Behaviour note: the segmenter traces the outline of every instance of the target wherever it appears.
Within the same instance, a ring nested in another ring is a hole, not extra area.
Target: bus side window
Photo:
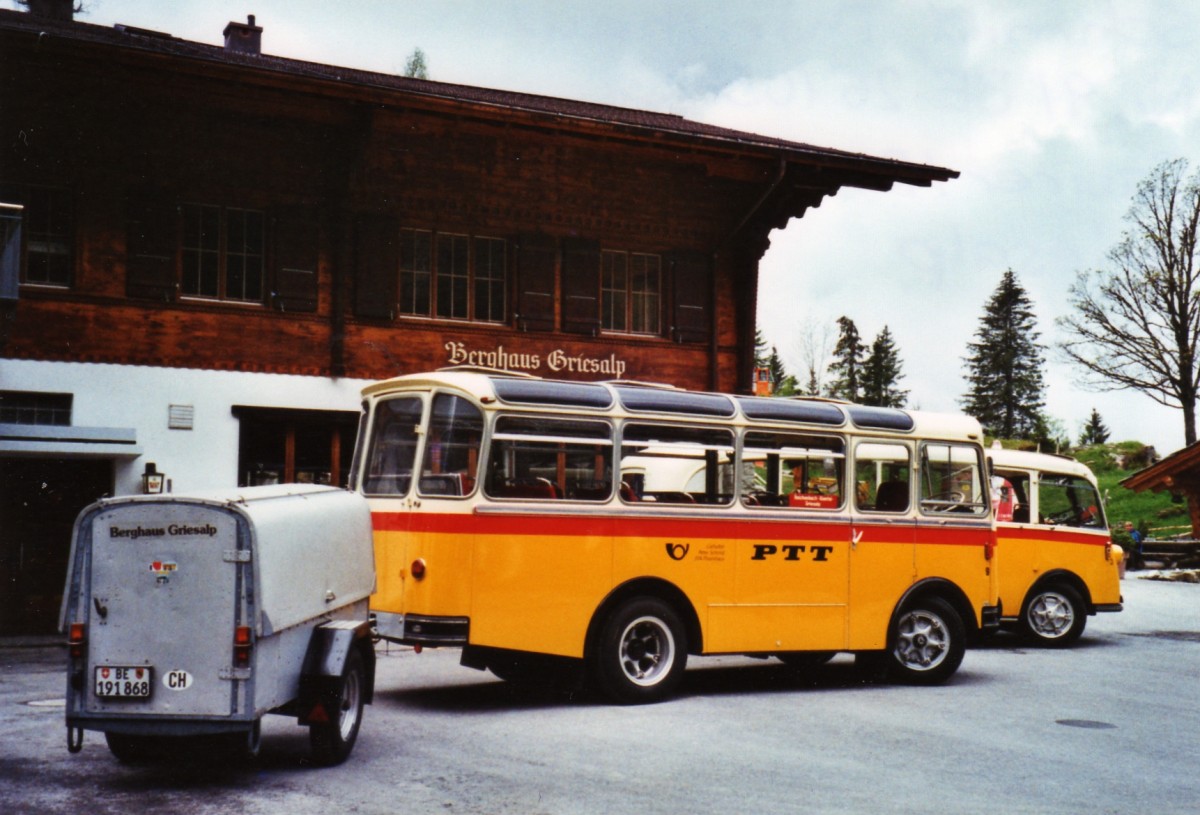
[[[363,492],[369,495],[401,495],[406,494],[411,483],[418,437],[418,428],[422,419],[423,406],[421,399],[414,397],[402,397],[380,401],[376,406],[365,476],[363,480]]]
[[[609,423],[584,420],[566,420],[527,416],[502,416],[497,419],[489,453],[488,471],[484,489],[489,497],[504,499],[604,501],[612,497],[612,431]]]
[[[455,395],[442,393],[436,395],[433,401],[418,492],[422,496],[463,496],[472,493],[476,481],[483,427],[483,417],[481,411],[467,399]]]
[[[628,423],[623,429],[621,453],[621,478],[631,489],[622,491],[622,499],[628,501],[635,495],[638,501],[678,504],[730,505],[733,501],[735,489],[733,433],[728,429],[691,426],[658,425]]]
[[[1038,483],[1038,500],[1039,522],[1044,524],[1103,528],[1105,524],[1101,510],[1099,497],[1091,484],[1084,479],[1069,475],[1042,473]]]
[[[1016,523],[1030,523],[1030,475],[1019,471],[999,471],[995,474],[1005,480],[1011,490],[1012,515],[1011,522]]]
[[[867,441],[858,443],[855,449],[855,487],[856,507],[860,510],[871,512],[905,513],[911,507],[911,461],[909,447],[898,443]]]
[[[984,469],[978,450],[970,445],[932,442],[921,445],[920,509],[927,514],[961,513],[979,515],[989,512],[989,489],[983,477]]]
[[[742,458],[740,491],[743,505],[750,507],[787,507],[807,509],[836,509],[842,505],[845,457],[843,440],[838,437],[763,431],[748,431],[745,436]]]

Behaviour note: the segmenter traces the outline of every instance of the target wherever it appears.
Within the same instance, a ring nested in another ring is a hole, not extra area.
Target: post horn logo
[[[687,556],[690,548],[690,544],[682,544],[667,542],[665,545],[666,552],[670,558],[677,561],[682,560]]]

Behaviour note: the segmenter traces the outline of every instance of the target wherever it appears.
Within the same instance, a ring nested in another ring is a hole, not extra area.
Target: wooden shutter
[[[178,245],[178,207],[166,194],[159,191],[136,191],[127,199],[126,268],[126,293],[128,297],[166,301],[173,300],[178,289],[176,262],[176,252]]]
[[[673,252],[668,257],[672,271],[673,295],[671,336],[677,343],[706,342],[711,334],[711,302],[712,274],[711,259],[702,252],[691,250]]]
[[[557,250],[556,240],[551,236],[539,234],[530,234],[516,238],[518,279],[517,328],[523,331],[553,331],[555,327],[555,270]]]
[[[397,300],[398,252],[398,222],[391,216],[380,214],[363,214],[356,219],[355,240],[355,314],[361,317],[390,319],[394,317]]]
[[[601,326],[599,297],[600,283],[600,247],[598,241],[587,239],[568,239],[563,241],[563,331],[594,336],[599,334]]]
[[[272,305],[281,312],[313,312],[317,310],[318,300],[318,228],[312,213],[306,210],[288,209],[277,212],[273,221],[274,228],[273,279]]]

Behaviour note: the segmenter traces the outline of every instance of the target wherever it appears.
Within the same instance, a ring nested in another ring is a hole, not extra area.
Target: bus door
[[[371,499],[377,574],[393,578],[403,574],[409,561],[407,549],[412,511],[410,495],[427,394],[408,393],[376,401],[369,419],[369,440],[359,479],[362,493]],[[388,629],[393,621],[399,626],[399,616],[403,611],[403,579],[380,579],[371,601],[371,610],[379,614],[380,634],[400,638],[403,631]]]
[[[418,625],[422,616],[458,620],[454,631],[445,635],[455,641],[463,639],[471,601],[471,580],[442,580],[441,574],[471,575],[474,523],[468,498],[476,491],[483,428],[483,414],[470,400],[455,394],[443,392],[432,394],[406,394],[377,402],[363,479],[363,492],[372,499],[377,573],[382,576],[371,602],[381,636],[404,640],[412,633],[405,627]]]
[[[739,536],[735,561],[734,608],[723,615],[736,619],[736,625],[721,627],[743,644],[739,650],[765,652],[812,650],[839,650],[845,647],[849,572],[850,518],[846,495],[844,439],[834,436],[756,430],[745,433],[741,478],[741,499],[750,518]]]
[[[850,639],[855,649],[872,649],[885,647],[886,627],[878,622],[888,620],[896,602],[913,580],[915,568],[914,549],[916,526],[913,510],[912,452],[909,445],[899,441],[860,440],[855,447],[854,466],[854,491],[855,519],[850,532],[850,557],[849,596],[854,611],[849,622]]]

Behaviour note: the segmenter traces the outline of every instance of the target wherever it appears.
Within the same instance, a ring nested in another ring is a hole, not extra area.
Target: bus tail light
[[[68,645],[70,658],[79,659],[84,657],[86,646],[86,625],[81,622],[74,622],[70,624],[68,631]]]
[[[994,540],[989,540],[985,543],[984,550],[985,560],[990,561],[994,558],[996,545]]]
[[[423,579],[426,573],[427,568],[424,559],[418,558],[411,563],[410,572],[413,578],[417,580]]]
[[[1113,563],[1113,543],[1110,537],[1105,544],[1105,556],[1106,562]]]
[[[234,649],[233,666],[236,668],[246,668],[250,667],[250,660],[252,644],[251,631],[250,626],[239,626],[235,629],[234,636]]]

